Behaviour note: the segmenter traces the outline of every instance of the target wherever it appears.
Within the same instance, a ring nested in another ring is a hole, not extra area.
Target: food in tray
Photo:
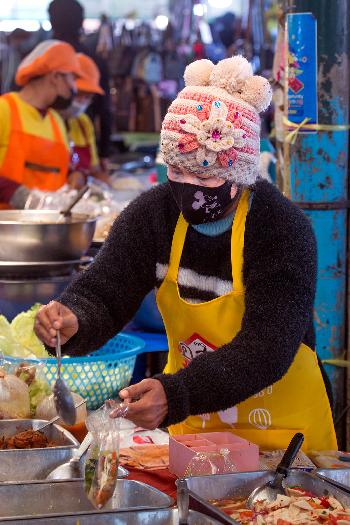
[[[282,458],[284,453],[285,453],[285,449],[279,449],[281,450],[265,451],[260,450],[259,455],[259,470],[275,470]],[[299,451],[293,463],[293,468],[310,469],[314,469],[315,465],[303,451]]]
[[[169,466],[169,445],[163,445],[150,444],[146,445],[138,445],[120,449],[120,463],[127,467],[132,467],[144,470],[153,470],[164,469]]]
[[[334,497],[330,495],[319,497],[298,487],[290,487],[286,489],[286,495],[279,495],[274,502],[269,503],[265,500],[257,502],[252,510],[246,507],[246,498],[233,498],[210,501],[223,512],[242,525],[314,525],[318,524],[329,525],[350,525],[350,508],[346,508]]]
[[[57,446],[54,442],[50,442],[45,434],[39,431],[35,431],[30,429],[18,433],[13,436],[7,437],[0,437],[0,449],[24,449],[45,448]]]
[[[331,450],[326,451],[310,451],[309,454],[315,464],[319,468],[334,468],[338,469],[340,468],[344,468],[348,469],[350,465],[350,453],[346,452]]]

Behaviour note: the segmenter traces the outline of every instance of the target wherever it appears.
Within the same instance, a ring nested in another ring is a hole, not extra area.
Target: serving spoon
[[[76,410],[73,398],[71,393],[61,376],[61,341],[60,332],[61,331],[57,330],[56,337],[56,346],[57,368],[57,376],[56,381],[53,388],[54,402],[57,413],[61,418],[67,425],[74,425],[76,421]]]
[[[291,441],[275,471],[274,478],[262,486],[256,488],[249,496],[247,500],[247,507],[251,509],[253,508],[255,503],[259,501],[265,501],[268,503],[275,501],[278,495],[285,495],[286,492],[283,486],[283,481],[287,476],[294,461],[304,441],[304,435],[301,433],[296,433]]]

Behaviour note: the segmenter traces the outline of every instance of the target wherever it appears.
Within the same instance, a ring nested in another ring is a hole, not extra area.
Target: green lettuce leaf
[[[18,315],[13,320],[11,324],[11,330],[12,338],[23,347],[23,353],[20,357],[28,357],[31,352],[36,358],[44,358],[49,357],[49,355],[41,341],[39,340],[34,332],[34,324],[36,315],[41,305],[36,304],[29,310]]]

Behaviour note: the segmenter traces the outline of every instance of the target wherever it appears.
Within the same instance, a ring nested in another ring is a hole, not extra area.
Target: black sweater
[[[304,342],[313,349],[315,344],[312,317],[316,277],[316,246],[314,234],[307,217],[273,186],[265,181],[260,181],[253,187],[254,195],[246,223],[243,271],[246,305],[241,329],[232,341],[217,350],[194,359],[188,367],[172,375],[158,375],[168,398],[168,416],[164,424],[168,425],[183,420],[187,416],[227,409],[281,379],[292,363],[300,343]],[[64,346],[67,354],[84,354],[96,349],[124,327],[135,313],[144,297],[151,289],[160,285],[167,269],[172,239],[179,213],[168,184],[164,184],[142,195],[128,206],[116,221],[104,246],[91,266],[68,287],[59,300],[75,312],[79,320],[79,333]],[[189,227],[182,256],[178,277],[181,296],[190,301],[207,301],[232,289],[232,278],[230,256],[231,230],[216,237],[208,237]]]

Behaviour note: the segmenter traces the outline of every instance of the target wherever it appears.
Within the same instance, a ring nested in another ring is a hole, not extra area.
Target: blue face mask
[[[219,219],[223,216],[235,199],[231,199],[231,194],[232,182],[226,181],[220,186],[211,188],[187,183],[176,182],[169,179],[169,182],[173,196],[186,221],[191,224],[201,224],[209,222],[213,222]]]

